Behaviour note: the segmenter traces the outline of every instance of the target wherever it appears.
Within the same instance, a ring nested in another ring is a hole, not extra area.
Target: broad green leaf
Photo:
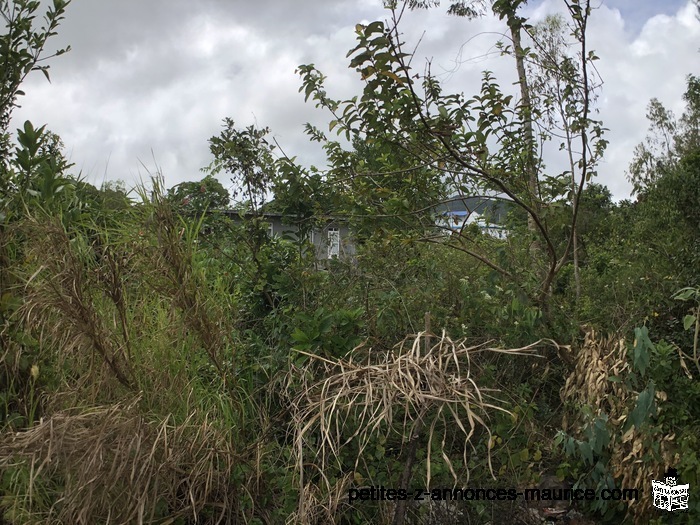
[[[695,315],[686,315],[683,320],[684,330],[687,330],[695,324],[697,319]]]
[[[655,387],[653,383],[649,383],[646,389],[640,393],[636,405],[629,418],[628,422],[628,426],[633,425],[638,428],[651,416],[655,414],[655,405],[654,401],[655,391]]]
[[[607,428],[606,423],[607,418],[603,417],[600,417],[595,420],[593,428],[593,446],[594,450],[597,454],[601,454],[603,449],[609,444],[610,440],[610,435]]]
[[[698,294],[698,290],[689,286],[678,291],[674,296],[675,299],[683,301],[687,301],[688,300],[695,295]]]
[[[291,337],[295,342],[302,343],[309,343],[310,339],[308,335],[297,327],[298,328],[295,328],[291,335]]]
[[[384,26],[383,22],[379,21],[376,21],[371,23],[366,27],[365,32],[366,35],[379,32],[384,32]]]
[[[633,359],[633,364],[635,368],[639,370],[642,375],[644,375],[650,360],[650,350],[654,350],[654,346],[648,336],[648,328],[644,326],[635,328],[635,335]]]
[[[579,442],[579,449],[583,458],[587,463],[592,464],[594,463],[593,456],[593,452],[591,447],[589,443],[585,442]]]

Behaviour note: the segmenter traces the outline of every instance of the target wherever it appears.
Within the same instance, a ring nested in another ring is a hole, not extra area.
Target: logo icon
[[[681,485],[677,485],[678,472],[673,468],[669,468],[665,476],[665,481],[652,480],[653,498],[653,505],[659,509],[671,512],[678,510],[688,509],[689,489],[689,484]]]

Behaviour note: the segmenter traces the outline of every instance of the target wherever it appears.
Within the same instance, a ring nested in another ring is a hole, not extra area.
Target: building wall
[[[325,260],[329,259],[329,252],[331,248],[329,232],[333,231],[337,231],[339,236],[338,249],[338,257],[343,259],[354,257],[356,250],[349,229],[345,224],[338,221],[329,221],[324,227],[314,229],[311,233],[311,238],[309,239],[313,244],[316,254],[317,260]],[[297,239],[298,228],[294,225],[290,225],[283,222],[281,217],[275,217],[267,219],[271,226],[271,234],[273,235]]]

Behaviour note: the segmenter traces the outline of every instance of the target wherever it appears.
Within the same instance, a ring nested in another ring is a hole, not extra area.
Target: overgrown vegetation
[[[55,0],[37,30],[38,1],[0,1],[6,29],[0,39],[2,152],[0,176],[0,522],[12,524],[363,523],[540,523],[546,515],[517,501],[476,501],[418,504],[412,501],[351,501],[350,488],[534,487],[555,476],[580,488],[638,488],[640,501],[595,501],[566,512],[585,523],[649,523],[662,517],[651,505],[650,484],[672,466],[692,490],[700,486],[700,214],[699,79],[688,76],[685,112],[678,120],[657,101],[650,103],[651,136],[637,151],[630,170],[637,200],[615,203],[605,186],[591,181],[605,145],[603,124],[591,119],[596,92],[586,28],[591,9],[587,1],[567,1],[570,19],[555,18],[533,28],[520,14],[520,2],[492,2],[512,38],[500,48],[516,64],[519,93],[506,94],[489,72],[478,95],[446,94],[431,73],[414,74],[399,31],[402,9],[430,6],[426,2],[390,5],[394,25],[359,25],[350,63],[366,82],[366,89],[352,100],[334,101],[323,88],[324,76],[311,65],[299,66],[304,94],[332,113],[329,130],[346,134],[350,148],[309,126],[311,138],[323,142],[331,168],[326,172],[303,168],[268,144],[266,129],[237,129],[231,118],[210,144],[214,159],[204,179],[164,189],[161,174],[131,192],[118,183],[96,188],[72,174],[59,137],[27,121],[13,139],[7,127],[23,79],[37,64],[69,3]],[[447,232],[438,227],[437,205],[481,194],[513,202],[506,220],[508,236],[497,238],[472,224]],[[356,255],[318,263],[310,233],[340,216],[355,234]],[[569,170],[557,175],[544,170],[542,143],[561,136]],[[283,213],[300,233],[292,238],[267,235],[266,212]],[[230,196],[214,176],[223,173],[238,183],[237,207],[227,210]],[[691,496],[689,511],[675,514],[678,524],[700,520],[700,500]],[[452,14],[475,17],[479,7],[463,1],[449,7]]]

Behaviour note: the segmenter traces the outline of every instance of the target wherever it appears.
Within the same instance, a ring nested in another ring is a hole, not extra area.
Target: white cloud
[[[327,88],[331,96],[343,99],[362,89],[355,72],[347,67],[346,51],[354,46],[354,25],[363,20],[386,19],[380,0],[278,3],[268,0],[246,3],[205,0],[196,3],[185,0],[123,0],[119,2],[72,2],[55,44],[73,46],[72,52],[53,61],[51,86],[38,74],[26,83],[22,109],[15,112],[15,128],[25,119],[47,126],[62,136],[73,161],[97,184],[101,183],[108,160],[107,177],[137,181],[142,162],[153,168],[151,150],[170,184],[201,178],[200,168],[210,163],[207,139],[220,131],[223,117],[232,117],[238,124],[268,126],[287,152],[306,164],[324,164],[318,145],[307,142],[302,123],[327,124],[329,116],[303,101],[295,68],[302,63],[313,63],[328,76]],[[686,73],[697,72],[700,26],[691,3],[678,7],[677,0],[664,4],[611,0],[594,13],[589,35],[590,46],[602,58],[598,64],[605,83],[599,104],[611,144],[600,170],[600,182],[606,182],[617,197],[625,197],[630,189],[623,176],[635,144],[642,140],[646,130],[645,107],[652,96],[680,113]],[[402,31],[411,49],[425,32],[413,67],[422,72],[424,56],[432,60],[432,71],[444,81],[445,89],[470,95],[479,91],[482,69],[493,70],[506,90],[516,78],[509,57],[494,56],[494,43],[505,26],[491,15],[472,22],[447,16],[443,8],[406,13]],[[527,8],[536,19],[562,6],[559,2],[547,0]]]
[[[646,107],[651,98],[657,98],[669,108],[679,113],[683,110],[682,94],[685,90],[686,76],[691,73],[700,73],[697,69],[700,40],[700,24],[695,17],[695,8],[689,3],[672,16],[658,15],[649,19],[637,35],[630,35],[623,31],[622,19],[619,12],[603,6],[591,29],[590,38],[591,44],[601,59],[598,66],[605,82],[600,102],[601,117],[610,130],[607,135],[610,142],[605,161],[601,168],[601,182],[605,182],[617,197],[623,197],[629,194],[631,187],[623,176],[632,158],[634,146],[643,140],[647,130]]]

